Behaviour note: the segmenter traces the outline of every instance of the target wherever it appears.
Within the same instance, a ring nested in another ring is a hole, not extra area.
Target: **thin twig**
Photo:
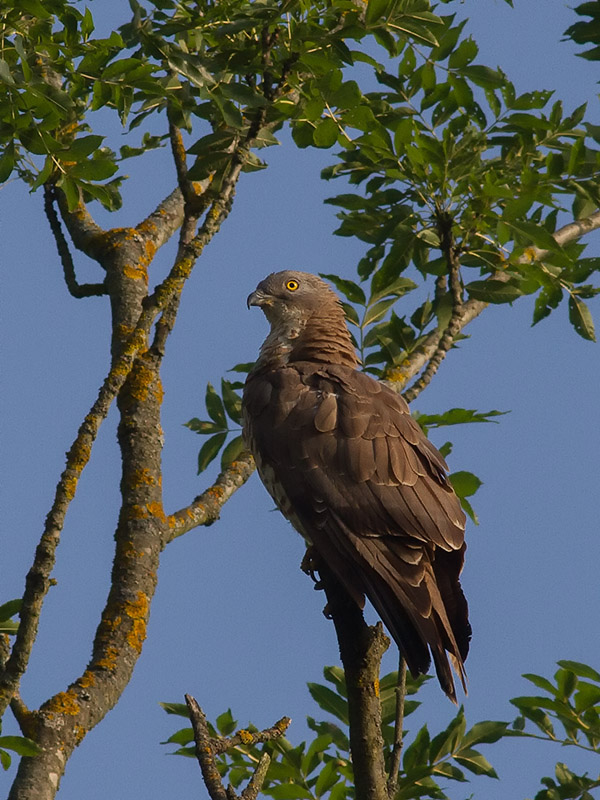
[[[239,800],[238,796],[231,785],[225,789],[215,761],[216,756],[233,748],[241,746],[252,746],[259,743],[266,743],[282,736],[291,722],[290,718],[284,717],[268,729],[256,732],[242,730],[232,737],[211,738],[205,715],[195,699],[186,693],[185,698],[190,714],[196,747],[196,754],[207,790],[212,800]],[[271,759],[267,752],[263,752],[250,780],[240,796],[244,800],[255,800],[263,785]]]
[[[206,717],[195,699],[186,693],[185,698],[190,714],[196,748],[196,755],[199,763],[206,788],[212,800],[228,800],[228,796],[224,788],[217,768]]]
[[[416,381],[402,394],[408,403],[412,402],[431,381],[461,329],[461,323],[463,312],[463,306],[462,287],[460,277],[460,264],[452,230],[453,220],[449,214],[440,212],[437,218],[438,228],[440,236],[440,246],[445,256],[448,270],[449,286],[448,292],[452,301],[452,313],[447,326],[441,334],[437,347],[431,356],[424,371]]]
[[[215,755],[225,752],[235,747],[244,746],[248,747],[254,745],[271,741],[281,737],[285,733],[291,722],[290,717],[283,717],[270,728],[260,731],[253,732],[243,729],[239,731],[232,737],[221,737],[211,739],[211,745]]]
[[[81,284],[77,282],[73,260],[67,242],[63,233],[59,218],[54,205],[56,198],[55,187],[49,183],[44,185],[44,208],[56,245],[63,269],[66,287],[72,296],[79,299],[85,297],[107,295],[106,283]]]
[[[407,666],[404,657],[400,654],[398,674],[398,680],[396,688],[396,708],[394,734],[394,740],[390,763],[389,775],[387,787],[390,800],[393,800],[397,789],[400,764],[403,745],[403,726],[405,705],[406,689],[406,682]]]

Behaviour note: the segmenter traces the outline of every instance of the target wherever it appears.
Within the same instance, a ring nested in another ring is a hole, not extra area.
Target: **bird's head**
[[[339,303],[338,298],[324,281],[313,274],[292,270],[285,270],[271,274],[259,283],[255,291],[251,293],[247,299],[247,306],[259,306],[271,324],[276,325],[282,321],[299,323],[302,328],[302,322],[307,320],[325,304]]]
[[[272,360],[276,355],[279,360],[321,360],[326,352],[332,359],[355,365],[356,355],[345,321],[344,311],[338,297],[325,281],[313,274],[292,270],[285,270],[268,275],[247,298],[247,306],[260,306],[270,323],[271,331],[261,350],[265,360]]]

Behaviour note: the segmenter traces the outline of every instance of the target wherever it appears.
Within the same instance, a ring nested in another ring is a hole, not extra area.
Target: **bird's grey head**
[[[329,363],[342,363],[355,368],[358,364],[353,343],[345,321],[344,310],[338,297],[325,281],[312,274],[293,270],[286,270],[268,275],[247,298],[247,306],[260,306],[271,325],[271,330],[262,346],[257,365],[259,370],[265,365],[281,365],[296,361],[325,361]]]
[[[272,326],[285,322],[300,324],[300,326],[325,304],[334,303],[339,306],[339,300],[328,284],[320,278],[312,274],[294,270],[286,270],[272,273],[259,283],[255,291],[250,294],[247,300],[247,306],[260,306]]]

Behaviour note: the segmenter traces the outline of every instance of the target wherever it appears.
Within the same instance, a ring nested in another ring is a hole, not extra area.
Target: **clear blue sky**
[[[525,299],[512,308],[492,308],[468,330],[472,337],[451,353],[432,386],[414,405],[431,413],[454,407],[511,410],[497,425],[463,426],[434,437],[438,445],[452,437],[451,468],[473,470],[485,483],[473,501],[482,523],[468,531],[469,548],[463,583],[470,603],[474,635],[468,663],[469,695],[465,702],[468,721],[514,718],[509,697],[531,692],[521,672],[553,673],[556,659],[569,658],[600,666],[598,547],[598,346],[581,340],[569,326],[564,307],[531,330],[531,303]],[[266,727],[286,713],[294,719],[288,736],[296,743],[306,736],[305,716],[319,714],[304,685],[320,680],[323,665],[339,662],[332,626],[322,615],[323,598],[299,569],[304,544],[277,512],[255,475],[224,509],[220,523],[193,531],[169,546],[164,554],[145,650],[122,700],[74,754],[62,784],[60,800],[143,799],[205,797],[195,761],[168,757],[160,744],[178,725],[157,706],[160,700],[181,701],[185,691],[194,694],[211,719],[229,706],[240,722]],[[74,300],[68,294],[42,211],[42,195],[31,196],[15,181],[0,193],[0,223],[3,246],[2,373],[3,546],[0,579],[2,600],[19,596],[68,448],[107,370],[110,331],[107,298]],[[243,176],[232,214],[202,258],[186,290],[164,368],[164,489],[168,512],[185,505],[209,484],[214,471],[196,477],[196,455],[202,440],[181,426],[191,416],[202,416],[204,387],[237,362],[253,360],[267,329],[262,314],[245,308],[245,297],[269,271],[289,267],[351,276],[362,249],[359,243],[332,236],[335,210],[321,201],[342,188],[319,180],[319,170],[332,159],[329,153],[295,150],[289,146],[268,150],[269,170]],[[78,676],[88,661],[93,633],[106,597],[119,499],[116,418],[112,412],[100,435],[66,524],[55,574],[59,584],[48,595],[31,667],[23,684],[23,698],[34,707]],[[576,17],[562,0],[516,0],[513,11],[501,0],[469,0],[448,8],[472,18],[469,29],[480,46],[479,62],[503,68],[521,91],[549,88],[570,108],[589,100],[592,120],[597,123],[597,64],[574,58],[574,46],[559,39]],[[471,793],[486,800],[532,797],[557,760],[594,772],[598,765],[575,760],[573,753],[512,740],[485,750],[502,777],[500,783],[484,779],[449,789],[454,800]],[[136,224],[172,186],[167,158],[150,158],[133,167],[123,212],[110,217],[94,210],[103,225]],[[435,732],[455,712],[436,685],[429,686],[421,716]],[[90,4],[106,29],[127,19],[129,4],[115,0]],[[95,265],[76,255],[80,280],[99,280]],[[166,253],[152,269],[157,282],[170,264]],[[0,776],[0,796],[12,780],[14,769]],[[16,732],[7,714],[4,733]],[[598,255],[597,238],[586,255]],[[395,652],[385,666],[395,668]]]

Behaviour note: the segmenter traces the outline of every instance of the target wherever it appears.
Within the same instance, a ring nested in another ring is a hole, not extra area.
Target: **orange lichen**
[[[96,661],[96,666],[99,668],[105,669],[109,671],[114,671],[116,667],[118,652],[117,648],[113,646],[110,646],[105,649],[106,656]]]
[[[375,696],[378,697],[380,696],[380,684],[378,679],[375,679],[374,684],[374,688]]]
[[[72,469],[78,472],[81,472],[88,462],[91,454],[91,447],[86,443],[80,442],[75,442],[68,454],[67,461],[67,469]]]
[[[136,600],[126,603],[124,609],[125,614],[132,619],[144,619],[147,617],[149,608],[149,603],[147,595],[143,591],[138,591]]]
[[[144,620],[134,620],[131,630],[127,634],[126,639],[131,648],[138,653],[141,653],[143,643],[146,637],[146,625]]]
[[[248,745],[252,744],[253,740],[253,736],[249,731],[245,729],[238,730],[238,734],[243,744]]]
[[[76,699],[76,692],[72,689],[70,689],[66,692],[60,692],[48,701],[45,708],[46,711],[53,715],[57,714],[66,715],[77,715],[80,711],[80,706]]]
[[[129,396],[139,402],[145,402],[148,397],[149,390],[156,376],[156,372],[140,362],[131,373],[127,386]]]
[[[147,513],[145,508],[137,504],[132,504],[134,505],[129,506],[127,512],[127,517],[130,519],[143,519],[147,517]]]
[[[78,746],[84,738],[87,732],[86,728],[80,725],[75,725],[73,730],[75,737],[75,745]]]
[[[64,489],[67,500],[72,500],[75,495],[78,482],[78,479],[75,477],[68,477],[64,479]]]
[[[78,685],[83,688],[93,687],[95,684],[95,676],[90,670],[86,670],[81,677],[77,681]]]
[[[148,278],[147,264],[141,262],[136,264],[132,263],[125,264],[123,268],[123,273],[125,277],[131,280],[144,280],[147,284]]]
[[[156,502],[147,503],[146,507],[150,515],[158,519],[165,524],[166,521],[166,516],[161,502],[156,501]]]
[[[395,367],[386,370],[385,375],[385,380],[393,382],[404,383],[407,379],[407,374],[399,367]]]
[[[133,469],[131,473],[129,482],[132,487],[144,485],[154,485],[155,480],[151,472],[146,468]]]
[[[124,339],[131,335],[134,330],[134,327],[126,324],[122,323],[116,326],[116,332],[119,338]]]
[[[137,599],[126,604],[124,611],[127,616],[131,618],[133,622],[130,631],[126,634],[126,639],[131,648],[140,654],[146,635],[146,621],[149,607],[148,598],[141,590],[137,595]]]

